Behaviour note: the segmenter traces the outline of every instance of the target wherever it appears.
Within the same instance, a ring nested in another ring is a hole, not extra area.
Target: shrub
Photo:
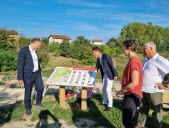
[[[5,85],[5,82],[1,81],[0,80],[0,85]]]
[[[17,53],[13,51],[9,51],[11,50],[7,51],[2,49],[0,49],[0,71],[5,71],[16,70],[17,66]]]

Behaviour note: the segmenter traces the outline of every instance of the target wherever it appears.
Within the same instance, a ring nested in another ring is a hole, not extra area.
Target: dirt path
[[[42,124],[49,128],[59,128],[61,125],[61,128],[78,128],[82,127],[89,128],[96,126],[96,122],[92,121],[88,119],[81,119],[77,121],[73,124],[71,124],[64,120],[59,120],[56,122],[55,122],[51,120],[38,120],[33,122],[31,121],[31,117],[24,117],[26,118],[22,121],[11,121],[7,123],[3,124],[0,124],[0,128],[39,128],[37,127],[42,125]],[[3,106],[5,106],[9,104],[13,104],[18,100],[23,100],[24,96],[24,89],[12,88],[7,88],[4,93],[0,95],[0,107]],[[169,100],[169,90],[165,90],[164,95],[164,106],[165,108],[169,108],[169,104],[168,106]],[[94,91],[97,91],[97,87],[101,92],[102,84],[103,83],[97,83],[95,89],[94,87]],[[120,90],[120,84],[119,82],[115,82],[114,85],[116,91]],[[53,88],[57,89],[60,87],[56,86],[53,86],[51,89]],[[167,111],[163,113],[165,114],[163,115],[169,114],[169,112]],[[0,91],[4,89],[3,87],[0,87]],[[97,128],[104,128],[101,126],[97,126]]]
[[[56,122],[49,120],[45,120],[33,121],[35,122],[30,121],[29,117],[27,117],[26,121],[18,121],[12,122],[5,124],[0,124],[0,128],[40,128],[43,124],[43,127],[48,128],[79,128],[83,127],[88,128],[96,127],[97,125],[97,128],[106,128],[102,126],[98,126],[97,123],[91,120],[85,118],[81,119],[80,119],[73,124],[69,124],[68,122],[64,120],[60,120]]]

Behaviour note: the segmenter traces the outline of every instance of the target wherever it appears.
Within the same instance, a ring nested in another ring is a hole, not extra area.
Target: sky
[[[0,27],[19,31],[19,35],[23,35],[30,38],[35,37],[49,37],[49,35],[54,34],[66,35],[70,36],[74,40],[78,36],[86,36],[84,37],[91,40],[96,39],[102,39],[106,43],[109,39],[113,37],[117,38],[120,34],[121,28],[133,22],[137,22],[148,23],[149,21],[153,23],[153,25],[158,25],[164,27],[169,27],[169,0],[1,0],[0,5]]]

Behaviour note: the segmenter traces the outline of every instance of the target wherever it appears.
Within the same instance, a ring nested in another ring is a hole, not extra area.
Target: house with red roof
[[[98,39],[94,39],[92,42],[92,44],[97,45],[103,45],[103,40]]]
[[[64,39],[70,40],[69,41],[71,44],[71,37],[66,35],[59,35],[53,34],[51,35],[50,35],[48,39],[49,39],[49,45],[55,42],[59,43],[59,44],[63,42]]]

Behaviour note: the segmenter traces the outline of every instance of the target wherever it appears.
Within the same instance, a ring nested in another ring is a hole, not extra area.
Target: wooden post
[[[82,97],[81,95],[82,99],[81,104],[81,109],[85,111],[86,109],[87,111],[87,87],[82,87]]]
[[[61,108],[65,108],[65,86],[60,86],[59,91],[59,98],[60,106]]]

